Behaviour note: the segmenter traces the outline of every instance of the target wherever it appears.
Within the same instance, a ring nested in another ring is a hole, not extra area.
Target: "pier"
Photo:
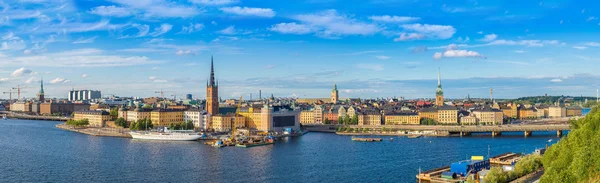
[[[501,136],[503,132],[523,132],[525,137],[531,136],[532,132],[547,131],[555,131],[558,137],[562,136],[564,130],[570,130],[570,124],[537,124],[535,125],[506,125],[484,126],[441,126],[419,125],[352,125],[346,126],[352,128],[363,128],[370,129],[374,132],[383,131],[383,128],[390,129],[397,131],[434,131],[438,134],[443,134],[464,136],[468,136],[474,133],[491,133],[492,137]],[[304,125],[305,129],[308,130],[318,132],[329,132],[334,133],[339,125]],[[370,133],[374,135],[376,133]]]
[[[0,114],[4,114],[8,117],[7,118],[21,119],[28,120],[39,120],[58,121],[67,121],[68,119],[72,119],[70,117],[56,116],[50,116],[32,115],[24,114],[7,111],[0,111]]]

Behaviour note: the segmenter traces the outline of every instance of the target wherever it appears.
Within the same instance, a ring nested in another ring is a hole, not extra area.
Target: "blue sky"
[[[490,87],[494,88],[494,95],[499,98],[511,98],[536,95],[578,95],[595,96],[599,77],[597,73],[600,47],[600,2],[558,0],[550,1],[473,1],[367,0],[309,0],[287,1],[229,0],[0,0],[0,87],[3,91],[18,85],[30,87],[24,96],[33,97],[38,89],[40,78],[44,77],[47,96],[52,97],[64,97],[71,88],[100,90],[105,94],[115,94],[121,96],[156,96],[156,90],[172,91],[181,97],[188,92],[203,100],[205,94],[205,86],[209,73],[210,56],[214,56],[216,73],[220,86],[220,95],[225,98],[257,96],[259,88],[266,95],[273,94],[280,97],[328,97],[333,84],[337,82],[341,97],[387,97],[430,98],[434,96],[438,68],[440,67],[446,98],[488,97]]]

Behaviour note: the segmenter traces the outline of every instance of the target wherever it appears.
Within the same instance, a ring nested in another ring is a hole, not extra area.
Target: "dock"
[[[368,142],[381,142],[382,140],[382,138],[357,138],[353,137],[352,140],[353,141]]]
[[[440,183],[457,182],[459,182],[456,180],[450,180],[442,178],[441,177],[442,173],[445,172],[450,171],[450,166],[445,166],[443,167],[437,168],[430,170],[422,172],[416,175],[417,180]],[[510,165],[514,162],[518,161],[521,157],[523,155],[519,153],[515,153],[509,152],[511,153],[506,153],[502,154],[489,158],[491,166],[495,166]]]
[[[521,159],[522,155],[519,153],[506,153],[504,154],[503,154],[490,158],[490,164],[492,165],[496,165],[500,166],[505,165],[511,165],[515,162]]]
[[[63,124],[58,124],[54,127],[61,129],[75,132],[94,136],[101,136],[114,137],[131,138],[131,136],[129,133],[130,131],[126,129],[110,128],[100,128],[82,127],[78,128],[71,126]]]

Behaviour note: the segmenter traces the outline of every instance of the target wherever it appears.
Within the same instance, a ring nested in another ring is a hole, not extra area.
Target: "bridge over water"
[[[556,131],[557,135],[561,136],[563,131],[571,129],[569,124],[548,124],[546,125],[508,125],[486,126],[439,126],[417,125],[349,125],[350,128],[364,128],[371,129],[374,131],[383,131],[383,129],[414,131],[435,131],[440,133],[457,134],[464,136],[471,135],[471,133],[490,133],[494,136],[498,136],[505,132],[523,132],[525,136],[531,136],[531,133],[535,131]],[[341,125],[303,125],[307,130],[321,132],[334,132]]]

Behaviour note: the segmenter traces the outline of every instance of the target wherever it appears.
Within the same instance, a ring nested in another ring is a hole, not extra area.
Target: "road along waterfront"
[[[125,138],[104,137],[92,136],[59,129],[54,126],[59,122],[15,120],[0,120],[0,131],[6,138],[0,138],[0,160],[4,166],[0,166],[0,179],[9,182],[140,182],[144,181],[157,182],[222,182],[415,182],[418,169],[426,170],[447,165],[458,160],[467,159],[473,155],[487,155],[489,144],[492,157],[507,152],[530,152],[537,148],[544,147],[550,138],[552,144],[559,140],[554,133],[540,133],[526,138],[520,132],[508,132],[503,134],[503,138],[493,138],[488,135],[474,135],[467,137],[425,137],[414,139],[403,137],[381,137],[385,141],[375,143],[351,141],[351,136],[341,136],[331,133],[309,133],[301,137],[280,139],[274,145],[249,148],[214,148],[198,142],[174,142],[148,141]]]

